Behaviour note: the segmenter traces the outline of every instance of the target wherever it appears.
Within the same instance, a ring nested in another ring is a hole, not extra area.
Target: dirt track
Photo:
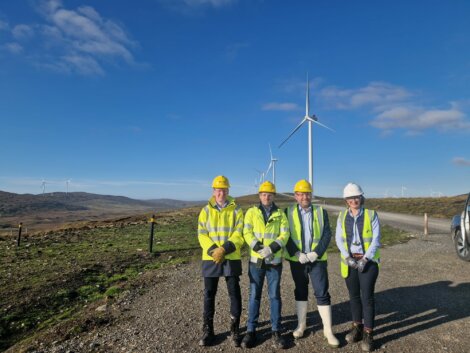
[[[376,352],[450,352],[462,353],[470,351],[470,264],[457,259],[449,235],[441,233],[432,235],[426,238],[418,234],[410,242],[383,249],[381,270],[376,288]],[[215,346],[203,349],[197,345],[201,330],[202,294],[203,285],[200,277],[199,262],[168,269],[149,279],[144,294],[129,293],[116,304],[107,309],[117,316],[112,325],[74,337],[66,341],[47,344],[35,343],[35,352],[203,352],[236,352],[242,349],[232,348],[227,337],[229,333],[229,319],[227,295],[225,284],[220,282],[215,322],[217,341]],[[346,287],[339,273],[339,254],[329,255],[329,272],[334,322],[334,330],[342,343],[339,349],[328,348],[323,338],[318,314],[314,304],[310,306],[307,337],[294,342],[291,333],[296,325],[293,285],[286,263],[282,280],[283,324],[291,352],[360,352],[359,344],[347,345],[344,338],[349,328],[349,312]],[[275,350],[270,345],[269,303],[264,295],[261,310],[259,344],[251,352],[270,352]],[[247,317],[248,278],[245,270],[242,280],[243,311],[242,324],[244,330]]]

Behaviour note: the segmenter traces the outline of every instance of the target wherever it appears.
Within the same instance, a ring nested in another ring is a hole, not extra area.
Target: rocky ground
[[[417,234],[410,242],[382,249],[382,264],[376,288],[376,352],[450,352],[461,353],[470,351],[470,263],[463,262],[456,257],[449,234],[433,234],[427,237]],[[190,264],[174,267],[142,279],[142,288],[125,293],[117,302],[98,308],[107,312],[114,318],[109,324],[66,338],[31,342],[29,352],[168,352],[237,352],[242,348],[232,348],[229,339],[229,317],[226,285],[220,282],[215,321],[216,345],[204,349],[197,345],[201,332],[203,284],[200,274],[200,262]],[[348,345],[345,341],[350,319],[347,292],[344,281],[339,274],[339,255],[335,253],[329,256],[329,273],[335,331],[342,344],[338,349],[329,348],[322,334],[322,329],[315,303],[311,300],[306,338],[293,341],[292,332],[296,325],[295,306],[293,295],[293,283],[286,263],[282,280],[283,318],[284,333],[289,343],[288,352],[360,352],[359,344]],[[251,352],[273,352],[270,339],[269,302],[264,295],[261,311],[259,334],[259,343]],[[245,271],[241,281],[243,301],[242,327],[244,331],[247,317],[248,277]],[[12,347],[8,352],[16,352],[18,347]]]

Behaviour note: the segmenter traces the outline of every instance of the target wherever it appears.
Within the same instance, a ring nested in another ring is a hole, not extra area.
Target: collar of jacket
[[[273,202],[271,206],[271,210],[270,208],[271,215],[272,214],[276,211],[278,210],[278,206]],[[259,208],[261,211],[264,207],[260,201],[258,208]]]
[[[224,208],[235,204],[235,199],[232,197],[231,196],[227,196],[227,204]],[[214,208],[218,207],[217,206],[214,195],[209,200],[209,205],[210,205]]]

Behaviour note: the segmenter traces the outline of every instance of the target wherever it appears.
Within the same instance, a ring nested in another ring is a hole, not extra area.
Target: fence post
[[[424,235],[427,236],[429,235],[428,228],[428,217],[427,213],[424,213]]]
[[[151,226],[150,230],[149,247],[149,253],[152,253],[153,249],[153,245],[154,231],[155,217],[156,216],[152,215],[150,220]]]
[[[18,227],[18,231],[17,246],[18,248],[20,245],[21,238],[22,228],[22,222],[20,222]]]

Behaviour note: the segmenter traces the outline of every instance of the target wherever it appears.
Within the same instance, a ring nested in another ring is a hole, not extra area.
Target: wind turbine
[[[405,190],[406,190],[408,189],[404,186],[402,186],[401,189],[401,193],[402,199],[405,195]]]
[[[46,182],[43,178],[41,185],[42,189],[42,193],[44,196],[46,187]]]
[[[279,159],[274,158],[272,152],[271,146],[269,143],[270,159],[270,163],[266,172],[265,175],[268,175],[269,172],[272,167],[272,181],[274,185],[276,185],[275,180],[275,165],[278,160]]]
[[[265,173],[257,169],[254,169],[257,171],[258,175],[258,186],[260,185],[264,182],[265,174]]]
[[[69,185],[71,181],[70,179],[69,179],[65,181],[66,185],[66,196],[68,196],[69,186]]]
[[[309,182],[313,187],[313,155],[312,132],[312,127],[313,123],[317,124],[321,126],[334,132],[334,130],[319,122],[315,114],[309,115],[309,85],[308,72],[307,75],[306,98],[306,110],[305,115],[301,122],[297,126],[283,142],[279,145],[279,149],[299,128],[306,122],[308,123],[308,145],[309,167]]]

